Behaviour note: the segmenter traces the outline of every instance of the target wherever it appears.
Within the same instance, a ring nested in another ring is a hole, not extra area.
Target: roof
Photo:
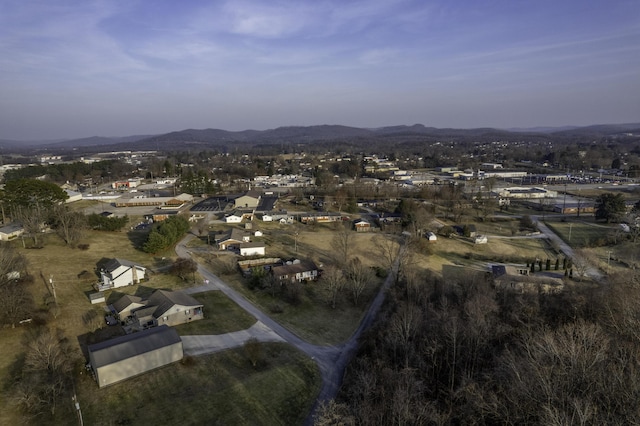
[[[280,276],[293,274],[315,270],[317,270],[317,266],[311,261],[301,261],[300,263],[288,265],[277,266],[272,268],[273,274],[277,276]]]
[[[98,368],[130,358],[181,342],[181,340],[176,330],[164,325],[139,332],[119,337],[88,346],[89,353],[93,355],[93,369]]]
[[[505,265],[493,265],[491,266],[492,270],[492,273],[494,277],[499,277],[506,274],[506,269]]]
[[[181,292],[174,292],[162,290],[157,290],[149,297],[147,304],[148,306],[156,308],[153,313],[154,317],[158,318],[172,307],[178,305],[188,307],[199,307],[204,305],[199,302],[188,294]]]
[[[0,227],[0,233],[2,233],[9,234],[23,229],[22,225],[18,223],[11,223],[4,226]]]
[[[121,266],[135,267],[137,268],[146,269],[140,265],[130,261],[122,259],[116,258],[114,258],[110,260],[104,265],[104,269],[109,272],[112,272]]]
[[[253,198],[258,199],[260,198],[262,194],[260,191],[256,190],[249,190],[249,191],[237,198],[246,197],[244,196]]]
[[[246,243],[242,243],[238,246],[242,249],[243,248],[255,248],[266,247],[264,243],[254,242],[248,242]]]
[[[143,303],[141,298],[137,296],[131,295],[124,295],[119,299],[112,305],[115,311],[119,313],[132,304],[136,303],[141,304]]]
[[[244,231],[236,228],[231,228],[223,233],[216,241],[219,242],[223,242],[229,240],[234,240],[240,242],[242,242],[245,237],[249,237],[250,235]]]

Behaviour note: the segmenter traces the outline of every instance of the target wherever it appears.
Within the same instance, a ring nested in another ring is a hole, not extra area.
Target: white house
[[[225,219],[224,219],[226,223],[241,223],[243,217],[244,216],[233,213],[225,217]]]
[[[265,255],[266,248],[264,244],[260,243],[241,243],[239,247],[240,249],[240,255],[243,256]]]
[[[116,288],[139,283],[141,280],[145,279],[146,268],[142,266],[126,260],[115,258],[108,261],[101,270],[101,279],[100,290],[111,288]]]
[[[428,232],[426,236],[429,242],[430,241],[437,241],[437,237],[435,233],[431,232]]]

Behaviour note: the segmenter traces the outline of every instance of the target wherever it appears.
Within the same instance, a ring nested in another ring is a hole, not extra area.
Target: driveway
[[[282,338],[259,321],[248,329],[235,332],[218,335],[203,335],[181,336],[183,347],[185,354],[193,356],[208,354],[234,348],[241,346],[248,340],[253,337],[262,342],[284,342]]]

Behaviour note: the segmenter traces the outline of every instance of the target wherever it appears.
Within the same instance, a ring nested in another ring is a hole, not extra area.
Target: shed
[[[97,292],[89,294],[89,297],[91,304],[105,303],[106,301],[105,296],[103,292]]]
[[[90,364],[94,372],[99,387],[107,386],[136,376],[160,367],[179,361],[183,358],[183,344],[177,332],[173,328],[163,325],[158,327],[119,337],[89,346],[88,348]]]

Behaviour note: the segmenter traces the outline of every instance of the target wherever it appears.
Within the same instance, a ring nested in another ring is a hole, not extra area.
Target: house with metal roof
[[[162,326],[123,336],[88,346],[90,364],[99,387],[108,386],[181,360],[183,356],[183,344],[177,332],[169,326]]]

